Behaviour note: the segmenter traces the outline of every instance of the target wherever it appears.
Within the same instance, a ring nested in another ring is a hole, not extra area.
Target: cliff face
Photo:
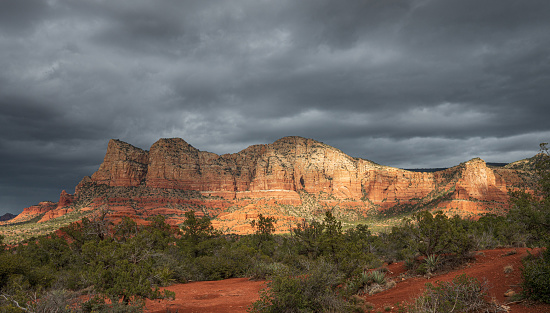
[[[76,187],[74,196],[63,192],[57,205],[42,205],[25,209],[24,214],[41,211],[43,221],[69,213],[78,206],[90,209],[105,208],[112,210],[116,216],[128,215],[145,217],[157,214],[165,214],[176,224],[182,221],[183,213],[190,209],[218,218],[215,224],[222,228],[232,224],[233,229],[247,229],[246,217],[268,212],[282,221],[290,221],[319,214],[326,208],[339,208],[342,218],[358,218],[373,210],[400,212],[428,206],[433,209],[456,210],[452,213],[477,214],[507,208],[507,193],[529,182],[529,175],[523,170],[504,168],[489,168],[482,159],[474,159],[449,169],[431,173],[413,172],[376,164],[367,160],[350,157],[339,150],[314,140],[298,137],[285,137],[270,144],[252,146],[237,153],[220,155],[198,150],[179,138],[161,139],[152,145],[148,152],[118,140],[110,140],[103,163],[91,177],[87,177]]]
[[[111,186],[139,186],[145,177],[149,161],[147,152],[131,145],[118,140],[110,140],[104,160],[100,167],[92,176],[92,180],[99,184],[105,184]]]
[[[47,213],[57,208],[57,203],[52,202],[48,201],[44,201],[36,205],[25,208],[22,213],[19,214],[14,218],[8,221],[11,223],[15,223],[28,221],[36,217]]]
[[[352,158],[337,149],[311,139],[296,137],[285,137],[271,144],[252,146],[238,153],[221,155],[200,151],[181,139],[161,139],[154,144],[148,152],[114,140],[110,142],[104,162],[98,171],[91,176],[92,182],[112,186],[133,186],[142,185],[152,188],[162,188],[198,191],[205,195],[220,196],[228,200],[272,197],[300,204],[300,193],[305,192],[339,200],[362,200],[382,209],[409,203],[417,204],[443,194],[447,196],[446,203],[440,207],[445,208],[453,202],[462,201],[506,204],[508,190],[521,183],[521,176],[516,170],[504,169],[490,169],[482,159],[474,159],[453,168],[438,172],[430,173],[413,172],[379,165],[366,160]]]
[[[200,191],[235,192],[235,178],[229,167],[227,160],[212,153],[199,151],[181,139],[161,139],[152,145],[149,155],[149,164],[145,181],[146,186],[154,188],[162,188],[179,189]]]
[[[246,196],[263,195],[270,192],[287,191],[296,192],[302,190],[312,193],[324,192],[339,198],[361,198],[361,179],[358,175],[357,161],[338,150],[313,140],[297,137],[287,137],[268,145],[255,145],[235,154],[218,155],[198,150],[181,139],[162,139],[153,144],[149,153],[116,140],[110,141],[103,164],[91,177],[92,182],[112,186],[132,187],[142,184],[148,187],[193,190],[230,199],[236,199],[244,192]]]

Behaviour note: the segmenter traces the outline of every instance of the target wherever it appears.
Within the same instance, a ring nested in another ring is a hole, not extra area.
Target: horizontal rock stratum
[[[46,213],[42,220],[58,217],[68,212],[101,208],[110,210],[113,216],[130,216],[140,218],[163,213],[175,224],[182,222],[183,211],[194,210],[212,217],[216,226],[239,232],[249,231],[245,222],[260,213],[278,217],[278,222],[287,225],[322,214],[328,208],[349,220],[358,219],[374,212],[405,212],[423,208],[440,209],[464,215],[506,211],[509,191],[530,186],[532,178],[530,170],[489,167],[483,160],[476,158],[445,170],[430,173],[409,171],[377,164],[368,160],[350,157],[338,149],[314,140],[300,137],[286,137],[269,144],[251,146],[237,153],[220,155],[198,150],[180,138],[160,139],[147,151],[115,139],[109,141],[104,161],[96,172],[82,180],[72,196],[63,192],[57,205],[27,208],[16,221],[35,211],[43,214],[47,207],[55,212]]]

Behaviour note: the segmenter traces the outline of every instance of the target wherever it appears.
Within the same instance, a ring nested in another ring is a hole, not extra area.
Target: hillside
[[[108,210],[112,219],[130,216],[138,220],[144,220],[151,216],[164,214],[172,225],[182,223],[184,211],[193,210],[199,215],[207,215],[212,218],[215,227],[237,233],[246,233],[250,231],[249,221],[260,213],[276,217],[278,231],[286,231],[300,220],[320,217],[326,209],[331,209],[338,218],[349,223],[379,215],[399,215],[421,209],[439,209],[464,216],[475,216],[489,212],[498,213],[507,210],[508,191],[531,186],[531,169],[524,164],[530,160],[502,167],[487,166],[484,160],[476,158],[444,170],[432,172],[416,172],[380,165],[364,159],[354,158],[335,148],[314,140],[298,137],[286,137],[269,144],[251,146],[237,153],[220,155],[199,150],[179,138],[159,139],[147,151],[115,139],[109,141],[104,161],[96,172],[86,177],[76,186],[74,195],[63,191],[58,203],[44,202],[26,209],[9,223],[24,223],[35,219],[40,223],[61,224],[72,221],[99,210]]]
[[[7,221],[12,219],[16,217],[16,215],[9,213],[7,213],[1,216],[0,217],[0,222],[3,221]]]
[[[450,281],[458,275],[465,274],[476,278],[481,282],[487,282],[490,287],[488,291],[489,296],[510,313],[533,313],[546,312],[550,311],[550,305],[525,301],[515,301],[504,295],[511,289],[516,293],[520,293],[522,259],[530,253],[537,253],[538,249],[532,250],[521,248],[506,248],[481,251],[477,253],[474,260],[463,267],[430,277],[408,275],[403,262],[394,263],[388,266],[388,277],[396,282],[395,287],[373,295],[362,295],[362,299],[372,307],[371,312],[400,312],[398,304],[410,303],[424,291],[426,283],[432,283]],[[234,278],[221,281],[195,282],[188,284],[176,284],[166,288],[176,293],[176,300],[147,301],[147,309],[151,312],[183,311],[200,312],[220,312],[244,313],[253,302],[259,300],[258,292],[261,288],[265,288],[265,281],[251,281],[245,278]],[[505,271],[507,267],[511,269],[509,272]]]

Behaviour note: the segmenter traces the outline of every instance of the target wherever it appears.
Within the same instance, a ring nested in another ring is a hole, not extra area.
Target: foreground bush
[[[473,241],[468,235],[461,219],[457,216],[450,218],[441,211],[436,211],[434,214],[428,211],[420,211],[413,214],[411,219],[405,219],[402,231],[405,232],[405,236],[408,237],[408,244],[416,250],[421,255],[427,258],[435,255],[448,254],[453,254],[455,258],[462,258],[468,254],[473,248]]]
[[[500,307],[494,303],[488,303],[486,299],[488,287],[486,283],[481,283],[475,278],[463,274],[454,278],[452,282],[440,282],[436,285],[426,284],[426,289],[422,296],[416,299],[415,303],[411,306],[409,312],[414,313],[422,313],[461,312],[500,312]]]
[[[348,304],[337,292],[336,287],[341,283],[342,277],[336,270],[335,266],[321,259],[316,261],[305,261],[300,264],[305,270],[302,272],[297,272],[285,269],[277,273],[268,284],[268,287],[260,292],[260,300],[254,302],[250,312],[259,313],[283,313],[306,312],[348,312],[352,310]]]
[[[522,271],[523,279],[524,279],[522,285],[525,296],[531,299],[548,303],[550,303],[550,246],[548,246],[542,257],[525,259],[523,263],[524,267]]]

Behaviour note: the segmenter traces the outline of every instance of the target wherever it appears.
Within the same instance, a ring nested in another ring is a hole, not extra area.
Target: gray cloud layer
[[[0,213],[18,211],[41,200],[55,200],[62,188],[71,192],[80,179],[98,169],[109,138],[117,138],[146,149],[160,137],[182,137],[197,148],[222,154],[236,152],[252,144],[267,143],[291,134],[317,139],[355,156],[398,167],[445,167],[476,157],[495,162],[508,162],[535,155],[539,142],[549,141],[550,129],[548,125],[550,90],[550,5],[549,1],[473,0],[362,1],[276,0],[162,1],[21,0],[0,2],[0,172]]]

